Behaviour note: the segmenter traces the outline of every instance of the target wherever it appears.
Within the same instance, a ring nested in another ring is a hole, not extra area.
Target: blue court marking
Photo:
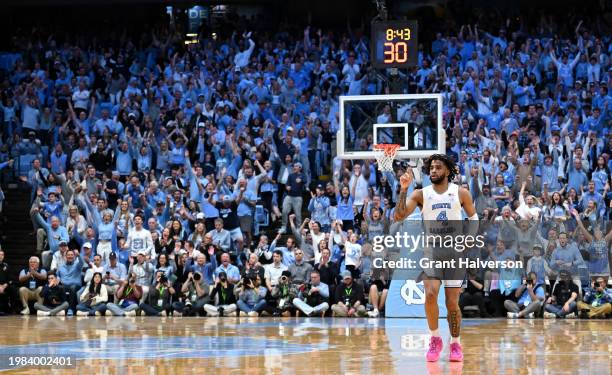
[[[169,359],[235,357],[249,356],[297,354],[330,349],[329,345],[325,343],[311,344],[294,343],[284,340],[244,336],[205,336],[191,337],[169,336],[135,338],[123,337],[111,337],[105,340],[89,339],[50,342],[46,343],[21,345],[0,346],[0,353],[3,357],[10,356],[44,355],[51,356],[56,355],[73,356],[78,360],[107,359],[114,360],[165,358]],[[8,369],[0,367],[0,371]]]

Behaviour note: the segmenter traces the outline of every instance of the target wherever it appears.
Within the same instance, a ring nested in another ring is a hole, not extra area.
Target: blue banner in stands
[[[392,280],[388,294],[385,310],[385,317],[404,318],[425,318],[425,296],[424,287],[422,282],[417,283],[413,280]],[[445,318],[447,313],[445,301],[444,287],[441,287],[438,299],[440,318]]]

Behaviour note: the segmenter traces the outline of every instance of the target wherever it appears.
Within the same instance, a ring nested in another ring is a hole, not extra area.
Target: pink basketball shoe
[[[463,361],[463,357],[462,348],[460,344],[458,343],[451,343],[450,346],[449,362],[461,362]]]
[[[427,361],[432,362],[438,361],[439,358],[443,348],[443,342],[441,338],[442,337],[436,337],[432,336],[430,339],[429,350],[427,351],[426,358]]]

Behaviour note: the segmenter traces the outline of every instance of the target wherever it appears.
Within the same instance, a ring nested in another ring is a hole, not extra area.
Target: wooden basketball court
[[[6,373],[26,374],[41,373],[64,374],[261,374],[545,374],[609,374],[612,366],[612,325],[610,321],[558,320],[464,320],[462,335],[465,359],[463,364],[449,364],[446,322],[440,324],[446,347],[439,363],[428,364],[424,358],[429,338],[425,319],[268,318],[208,318],[34,317],[27,317],[6,317],[1,319],[0,342],[1,372]],[[53,369],[9,366],[9,358],[23,355],[71,356],[75,362],[71,368]]]

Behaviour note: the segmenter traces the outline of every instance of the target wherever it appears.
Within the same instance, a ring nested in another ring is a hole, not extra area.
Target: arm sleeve
[[[326,284],[321,284],[322,287],[324,285],[324,287],[320,288],[320,295],[325,298],[329,298],[329,288]]]
[[[105,285],[102,285],[101,289],[100,290],[100,296],[96,298],[98,298],[98,302],[107,302],[108,300],[108,293]]]
[[[86,286],[83,290],[83,291],[79,297],[79,301],[82,302],[87,298],[89,292],[89,288]]]

